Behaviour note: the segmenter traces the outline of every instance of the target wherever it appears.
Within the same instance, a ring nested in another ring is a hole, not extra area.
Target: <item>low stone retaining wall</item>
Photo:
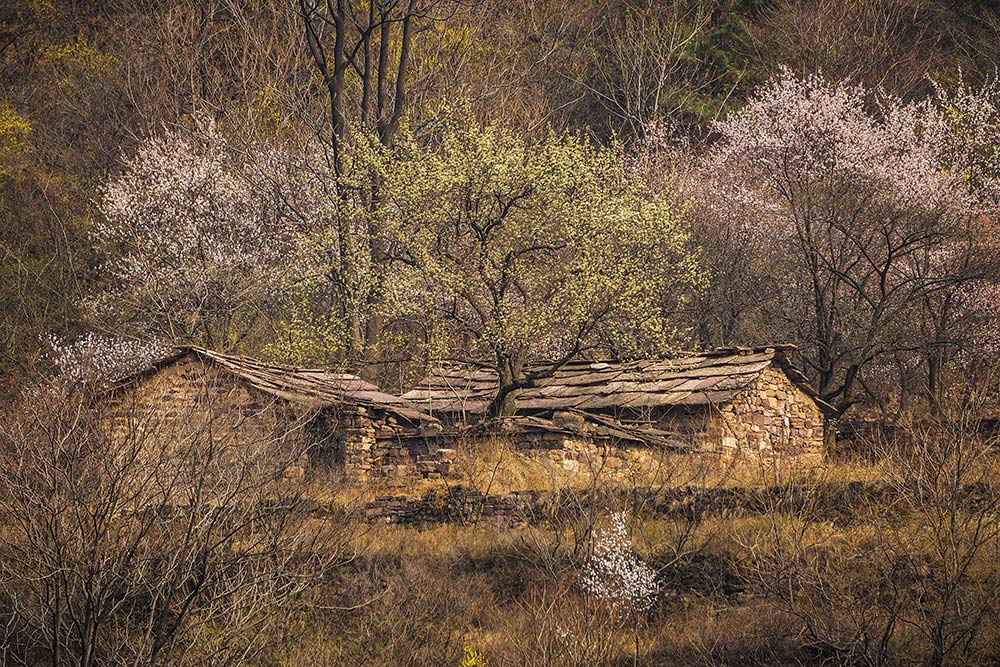
[[[432,491],[419,498],[408,498],[402,495],[380,496],[365,506],[360,515],[370,522],[408,525],[451,522],[468,523],[482,520],[504,525],[513,525],[527,523],[540,507],[543,493],[535,491],[529,491],[498,495],[487,495],[477,490],[454,486],[443,492]]]
[[[471,523],[483,521],[503,526],[533,525],[571,520],[595,509],[606,511],[627,507],[641,515],[687,520],[695,520],[712,515],[757,515],[775,513],[802,514],[813,520],[848,520],[868,512],[889,511],[900,498],[899,490],[883,482],[845,482],[814,485],[799,484],[779,486],[707,488],[691,486],[663,490],[646,488],[601,490],[592,492],[566,491],[555,493],[528,491],[491,495],[457,485],[441,491],[431,491],[420,498],[409,498],[403,495],[380,496],[356,513],[356,517],[375,523],[415,526],[448,522]],[[1000,489],[984,485],[968,485],[959,490],[957,495],[971,510],[993,501]]]

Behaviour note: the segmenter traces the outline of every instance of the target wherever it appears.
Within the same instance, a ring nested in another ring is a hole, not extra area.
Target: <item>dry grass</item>
[[[355,538],[357,560],[319,598],[351,612],[310,611],[303,622],[308,638],[283,656],[285,667],[326,664],[415,665],[459,665],[465,645],[476,650],[494,667],[609,665],[705,665],[898,664],[991,664],[1000,659],[996,648],[998,618],[992,601],[1000,570],[1000,523],[993,510],[983,517],[987,529],[977,536],[975,515],[963,510],[949,512],[947,493],[937,506],[875,497],[848,507],[832,507],[817,494],[815,504],[716,510],[690,517],[632,514],[631,535],[638,556],[659,569],[663,591],[655,607],[639,622],[640,653],[633,657],[632,628],[616,621],[577,584],[595,529],[607,521],[606,509],[558,522],[502,530],[488,523],[435,525],[421,528],[359,525]],[[880,489],[918,478],[925,489],[934,476],[891,456],[874,462],[837,461],[821,465],[719,460],[648,452],[618,468],[568,470],[558,461],[519,454],[507,442],[495,441],[461,449],[452,479],[426,481],[403,488],[375,485],[365,488],[311,482],[330,502],[355,503],[388,491],[413,496],[456,483],[494,494],[526,489],[560,490],[618,486],[753,488],[774,485],[811,489],[842,482],[881,482]],[[996,480],[996,458],[986,458],[964,472],[968,481]],[[945,660],[936,660],[931,643],[938,627],[944,637],[961,637]],[[953,570],[964,558],[971,562],[960,573]],[[875,640],[890,629],[884,648]]]
[[[555,456],[543,451],[519,451],[507,440],[485,440],[463,443],[458,447],[451,474],[445,479],[399,479],[377,478],[359,483],[349,483],[336,471],[313,470],[304,482],[305,494],[319,505],[326,507],[357,507],[384,495],[403,495],[410,498],[418,498],[431,491],[440,491],[458,485],[488,494],[504,494],[516,491],[536,490],[551,492],[570,489],[581,491],[603,488],[640,488],[667,489],[683,487],[726,488],[752,487],[800,483],[809,484],[855,481],[868,482],[886,479],[885,469],[878,464],[861,461],[831,461],[819,463],[813,460],[795,459],[774,460],[745,458],[735,459],[706,454],[683,454],[633,449],[617,449],[614,465],[603,460],[583,461],[575,468],[564,466],[561,455]]]

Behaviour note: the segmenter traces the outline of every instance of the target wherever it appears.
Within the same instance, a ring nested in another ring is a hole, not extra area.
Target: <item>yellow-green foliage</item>
[[[460,667],[488,667],[489,663],[483,654],[471,647],[465,646],[463,650],[464,655],[458,666]]]
[[[31,124],[6,103],[0,101],[0,177],[8,172],[5,165],[10,157],[23,153],[26,149],[27,145],[26,139],[31,130]]]
[[[480,125],[467,114],[451,115],[438,130],[434,144],[419,143],[404,130],[397,153],[376,163],[383,175],[384,214],[414,269],[398,277],[391,295],[394,305],[403,312],[425,312],[436,309],[482,342],[487,349],[515,355],[526,351],[555,357],[581,337],[612,336],[621,347],[637,351],[663,350],[676,338],[666,304],[680,305],[673,295],[698,278],[698,266],[688,248],[689,238],[680,207],[671,197],[651,192],[620,145],[599,146],[580,136],[552,133],[534,142],[498,124]]]
[[[252,108],[258,114],[260,132],[266,136],[278,136],[282,133],[292,128],[276,91],[272,88],[262,88],[253,92],[252,99]]]
[[[328,317],[314,318],[299,314],[294,314],[288,319],[278,324],[275,338],[262,348],[261,354],[266,358],[285,363],[302,366],[313,365],[327,367],[335,360],[339,359],[345,351],[346,332],[343,320]]]
[[[93,46],[87,43],[81,34],[75,42],[59,45],[48,45],[41,47],[40,54],[43,58],[51,62],[68,64],[80,69],[99,70],[116,61],[113,56],[101,52]]]
[[[60,45],[47,45],[40,48],[39,53],[43,61],[50,63],[59,74],[59,83],[62,88],[73,90],[78,86],[78,82],[91,74],[102,71],[117,60],[114,56],[100,51],[86,41],[81,34],[76,41]]]

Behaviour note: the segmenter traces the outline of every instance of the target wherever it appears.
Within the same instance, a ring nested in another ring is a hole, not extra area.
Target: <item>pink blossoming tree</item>
[[[913,344],[907,333],[915,304],[983,276],[979,266],[956,272],[954,262],[941,260],[941,248],[958,248],[969,239],[970,221],[983,215],[986,174],[973,180],[970,142],[957,142],[949,104],[908,103],[848,82],[831,83],[820,76],[800,78],[785,70],[738,112],[714,126],[720,139],[702,165],[702,177],[727,195],[725,202],[715,197],[708,206],[748,208],[758,215],[738,218],[757,245],[772,256],[767,269],[774,278],[772,293],[781,294],[767,305],[767,325],[802,343],[802,358],[815,377],[822,397],[837,408],[830,419],[839,419],[860,397],[864,383],[864,369],[886,353]],[[977,127],[983,121],[972,114],[960,114],[961,120]]]

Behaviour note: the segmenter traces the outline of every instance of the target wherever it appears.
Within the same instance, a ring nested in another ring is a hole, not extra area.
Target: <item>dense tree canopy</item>
[[[997,154],[997,12],[987,4],[875,0],[823,3],[728,0],[724,2],[374,2],[175,0],[165,4],[28,2],[11,4],[0,15],[4,86],[0,90],[0,249],[4,372],[22,372],[43,354],[49,334],[68,341],[94,328],[131,337],[198,341],[292,362],[348,366],[403,384],[436,358],[461,358],[508,367],[512,379],[528,361],[556,362],[573,352],[624,356],[687,347],[783,341],[798,343],[818,385],[845,410],[859,400],[892,403],[908,392],[930,398],[946,389],[952,370],[992,340]],[[452,110],[469,109],[460,123]]]
[[[613,346],[626,354],[665,352],[678,336],[659,296],[674,293],[678,309],[697,278],[697,260],[690,252],[679,206],[667,195],[652,193],[619,145],[601,147],[575,136],[550,134],[538,141],[528,141],[501,126],[449,121],[428,149],[409,137],[398,153],[382,163],[383,204],[396,234],[402,274],[394,292],[400,308],[433,313],[450,330],[469,341],[468,352],[481,354],[498,370],[501,386],[496,411],[510,411],[514,392],[526,381],[524,365],[532,360],[547,360],[557,364],[590,349]]]

